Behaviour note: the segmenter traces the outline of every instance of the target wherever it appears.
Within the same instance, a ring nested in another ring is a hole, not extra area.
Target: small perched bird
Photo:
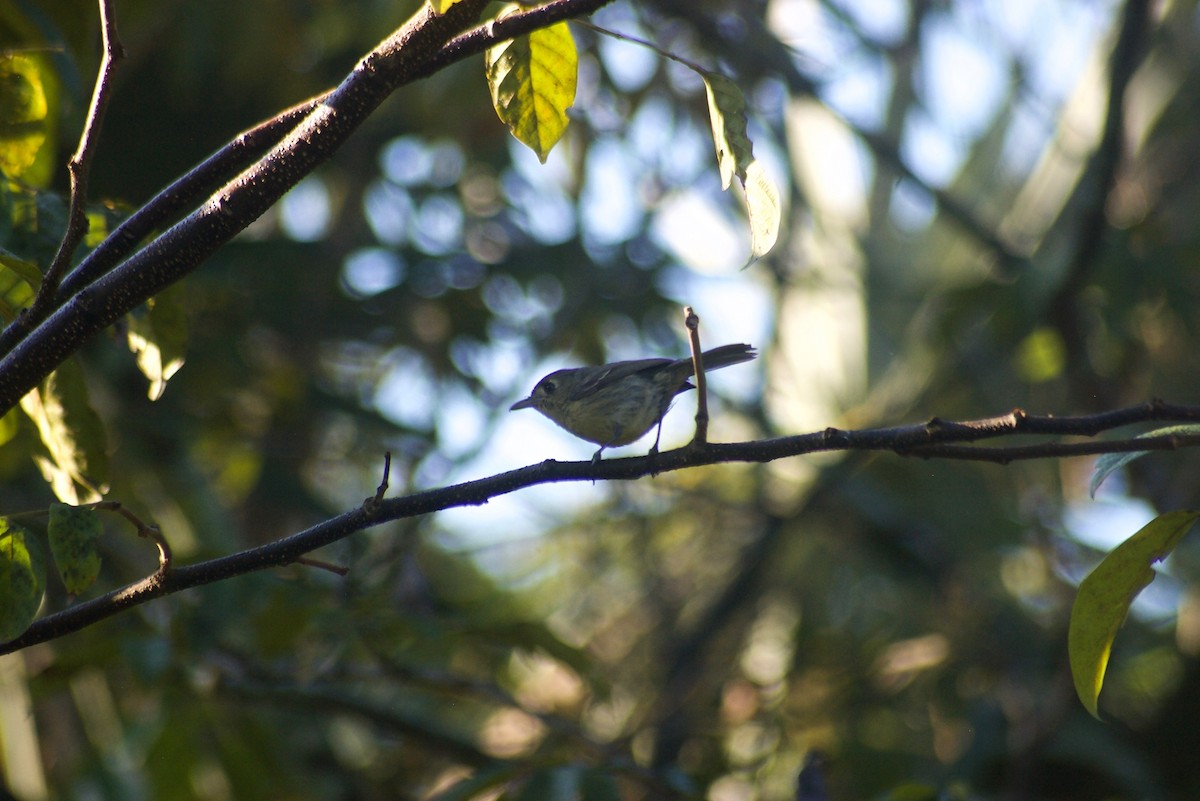
[[[651,454],[657,453],[662,421],[675,396],[694,387],[688,379],[694,374],[692,359],[649,358],[616,362],[601,366],[558,370],[541,379],[528,397],[513,404],[510,411],[527,408],[534,408],[572,434],[600,446],[592,458],[593,463],[598,462],[604,448],[631,444],[657,424],[658,430]],[[729,344],[702,353],[704,373],[754,359],[757,355],[752,346],[745,344]]]

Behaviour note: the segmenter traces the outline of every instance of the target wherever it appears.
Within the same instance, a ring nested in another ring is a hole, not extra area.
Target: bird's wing
[[[572,399],[579,399],[641,371],[661,367],[675,361],[667,358],[648,358],[644,359],[617,362],[609,364],[597,369],[595,373],[579,383],[572,392]]]

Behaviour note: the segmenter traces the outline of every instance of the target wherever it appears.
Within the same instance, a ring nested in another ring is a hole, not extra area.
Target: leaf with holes
[[[746,104],[741,90],[732,80],[718,73],[702,72],[701,76],[705,84],[713,136],[723,188],[728,190],[735,175],[744,187],[747,211],[751,232],[751,262],[768,253],[777,241],[782,215],[782,208],[779,191],[753,153],[753,145],[747,133]]]
[[[1108,554],[1081,583],[1071,614],[1068,636],[1068,647],[1071,670],[1078,697],[1092,715],[1098,717],[1098,701],[1114,639],[1134,599],[1155,577],[1154,564],[1167,557],[1200,515],[1197,511],[1183,510],[1161,514]]]
[[[578,55],[568,24],[562,22],[489,48],[486,52],[486,73],[495,110],[515,138],[532,149],[543,163],[564,133],[568,123],[567,109],[574,103],[578,66]],[[502,15],[512,13],[518,7],[510,6]]]
[[[102,528],[99,517],[93,509],[63,504],[52,504],[49,511],[48,534],[51,556],[68,592],[74,595],[80,593],[94,582],[99,573],[101,562],[97,547]]]

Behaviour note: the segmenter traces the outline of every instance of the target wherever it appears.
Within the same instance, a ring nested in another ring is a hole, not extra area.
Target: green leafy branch
[[[49,554],[66,591],[73,597],[93,586],[100,573],[101,561],[98,544],[103,528],[97,511],[115,512],[133,525],[137,534],[155,541],[159,554],[159,567],[152,578],[164,576],[172,566],[172,551],[157,526],[147,524],[117,501],[102,501],[80,506],[57,503],[51,505],[46,513],[30,513],[0,517],[0,640],[10,640],[25,631],[36,615],[46,588],[46,554],[40,539],[26,527],[16,522],[16,518],[43,514],[47,516],[46,532]]]

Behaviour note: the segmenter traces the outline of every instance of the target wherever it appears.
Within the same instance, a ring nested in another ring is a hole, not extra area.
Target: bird
[[[606,448],[627,445],[639,439],[657,424],[658,430],[650,455],[658,453],[662,420],[677,395],[695,387],[689,380],[695,373],[692,359],[648,358],[614,362],[600,366],[563,369],[552,372],[539,380],[529,396],[511,405],[510,412],[532,407],[575,436],[600,446],[591,459],[596,464]],[[702,354],[704,372],[753,360],[758,354],[749,344],[729,344],[710,349]]]

